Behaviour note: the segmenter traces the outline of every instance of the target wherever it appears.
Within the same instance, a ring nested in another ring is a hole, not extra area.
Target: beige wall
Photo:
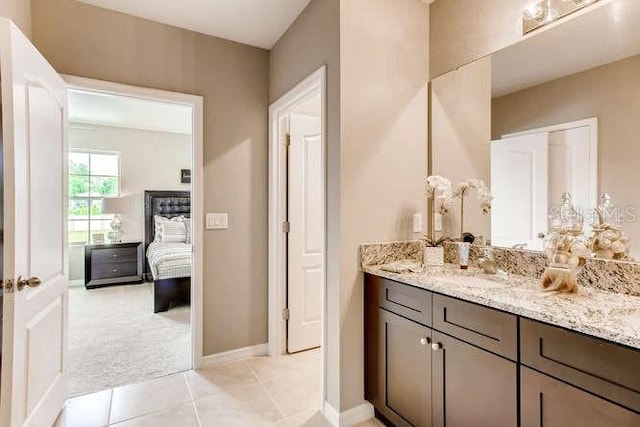
[[[363,347],[363,277],[358,268],[358,245],[364,242],[386,241],[421,237],[412,233],[412,213],[424,213],[426,165],[428,74],[428,6],[415,0],[349,0],[341,2],[341,154],[340,249],[341,312],[340,321],[340,410],[344,411],[362,403],[364,394]]]
[[[451,179],[453,185],[471,178],[481,178],[490,186],[491,95],[491,58],[484,58],[432,80],[431,140],[432,168],[433,174],[441,175]],[[480,205],[474,192],[465,197],[465,224],[464,231],[490,238],[490,216],[481,214]],[[460,237],[460,206],[457,199],[450,213],[443,217],[444,236]]]
[[[223,231],[206,231],[204,241],[204,354],[210,354],[267,342],[267,149],[268,65],[269,55],[267,51],[89,6],[72,0],[33,0],[33,35],[36,46],[59,72],[74,75],[134,85],[195,94],[204,96],[204,204],[206,212],[230,212],[230,229]]]
[[[640,55],[559,79],[509,95],[494,99],[492,105],[493,138],[497,139],[504,134],[594,117],[598,117],[598,165],[599,191],[610,193],[618,207],[634,207],[637,215],[640,199],[636,185],[640,180],[640,170],[636,162],[640,157],[640,146],[637,142],[640,131]],[[640,245],[640,226],[635,222],[622,226],[633,240],[636,254]]]
[[[340,14],[340,0],[312,0],[308,6],[272,49],[270,57],[270,102],[274,102],[297,84],[323,65],[327,65],[327,126],[326,130],[327,152],[327,292],[329,301],[337,301],[339,297],[340,273],[339,259],[340,231],[339,217],[340,207]],[[339,405],[339,383],[340,379],[339,354],[339,322],[340,308],[338,304],[328,304],[327,309],[329,322],[324,349],[327,354],[327,399],[336,409]]]
[[[363,242],[412,238],[411,217],[414,212],[423,212],[427,125],[428,41],[428,8],[415,0],[348,0],[312,0],[309,6],[271,51],[270,98],[273,102],[324,63],[328,65],[327,140],[328,177],[327,316],[328,328],[325,349],[327,353],[327,400],[337,410],[344,411],[363,403],[363,284],[357,261],[358,245]]]
[[[31,14],[31,0],[0,0],[0,16],[9,18],[16,24],[27,37],[31,38],[32,31]]]
[[[522,37],[522,12],[529,0],[436,0],[431,6],[430,34],[431,38],[431,76],[435,77],[497,51],[519,41]]]

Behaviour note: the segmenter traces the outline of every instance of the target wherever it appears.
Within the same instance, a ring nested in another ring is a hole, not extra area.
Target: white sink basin
[[[439,280],[460,285],[472,287],[495,288],[505,287],[507,285],[500,282],[473,276],[452,275],[450,276],[435,276],[432,278]]]

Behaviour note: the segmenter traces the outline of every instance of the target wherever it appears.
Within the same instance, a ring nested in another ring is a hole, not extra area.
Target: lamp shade
[[[109,214],[117,214],[124,213],[128,212],[129,208],[129,204],[127,199],[123,197],[113,197],[109,198],[103,198],[103,212]]]

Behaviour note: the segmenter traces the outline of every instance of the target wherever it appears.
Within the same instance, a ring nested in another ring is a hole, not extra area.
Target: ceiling
[[[187,134],[191,134],[192,126],[192,120],[191,107],[183,105],[153,101],[130,97],[94,92],[88,92],[70,89],[68,99],[68,106],[69,123],[74,124],[114,126],[125,128]]]
[[[511,93],[565,76],[583,71],[628,57],[640,54],[640,0],[619,0],[614,2],[592,5],[593,9],[577,15],[561,25],[554,26],[542,31],[531,33],[531,36],[516,44],[492,55],[492,95],[496,97]]]
[[[174,26],[238,42],[267,49],[271,49],[311,0],[78,0],[85,3]]]

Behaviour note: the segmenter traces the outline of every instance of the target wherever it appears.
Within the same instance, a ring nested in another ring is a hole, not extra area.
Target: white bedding
[[[147,256],[152,274],[154,280],[173,278],[191,277],[192,248],[190,244],[174,242],[151,242],[147,251]]]

